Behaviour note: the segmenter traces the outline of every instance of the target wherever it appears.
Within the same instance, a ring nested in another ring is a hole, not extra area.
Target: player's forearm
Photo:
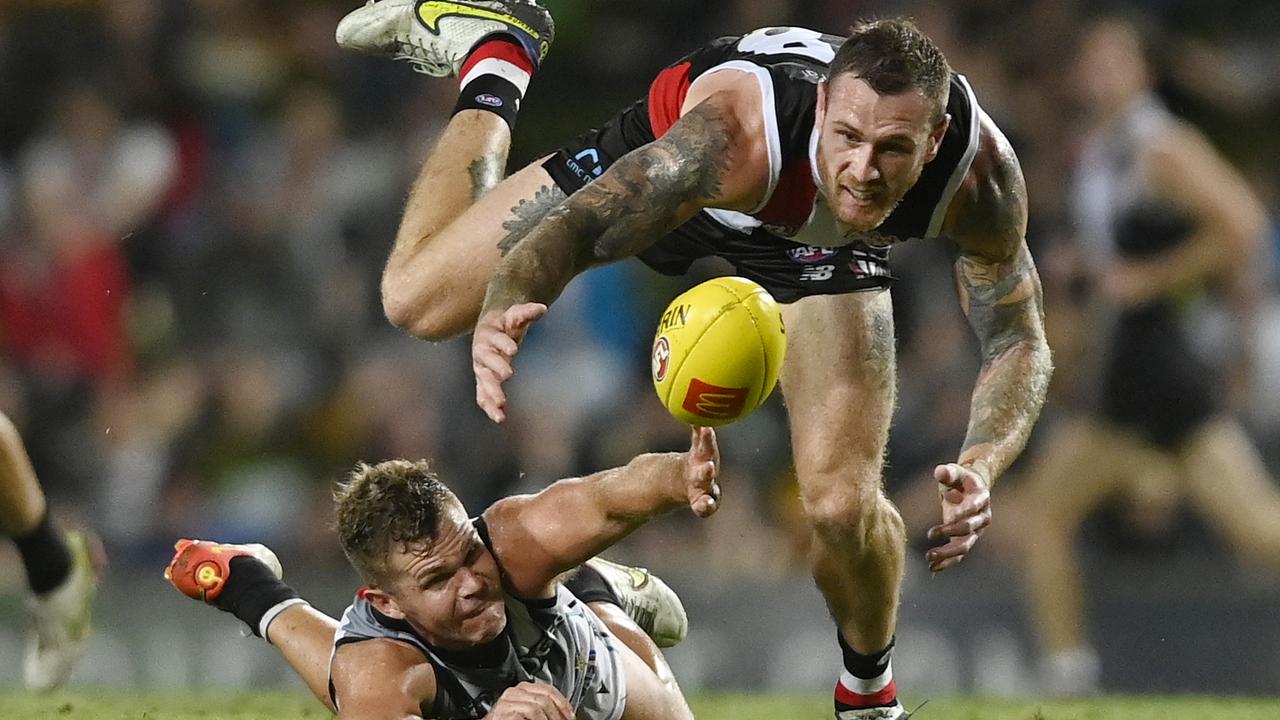
[[[991,484],[1003,473],[1023,449],[1043,404],[1052,370],[1051,356],[1044,333],[1041,285],[1029,253],[1023,244],[1011,257],[997,262],[962,254],[957,263],[957,275],[962,302],[971,326],[980,343],[983,361],[973,393],[967,434],[959,459],[960,463],[976,467]]]
[[[684,478],[687,459],[686,453],[654,453],[640,455],[624,466],[586,479],[591,486],[592,509],[600,527],[600,540],[610,544],[657,516],[688,504]]]
[[[508,575],[507,580],[516,591],[529,597],[540,596],[554,578],[599,554],[655,516],[685,503],[684,481],[686,456],[682,454],[650,454],[639,456],[626,465],[579,478],[561,480],[534,495],[508,497],[495,503],[485,514],[493,540]]]
[[[968,429],[959,460],[961,464],[976,467],[992,485],[1024,449],[1043,404],[1052,372],[1051,353],[1042,334],[1009,346],[984,362],[973,393]]]
[[[538,495],[539,506],[550,513],[540,521],[528,524],[540,537],[533,542],[546,550],[553,559],[554,573],[563,572],[600,553],[656,516],[687,503],[683,480],[686,455],[678,453],[640,455],[626,465],[580,478],[560,481]]]
[[[633,256],[687,219],[706,203],[721,195],[721,178],[727,171],[727,136],[725,112],[709,104],[690,111],[660,139],[624,155],[598,179],[574,193],[512,247],[492,278],[481,314],[526,302],[551,303],[575,275],[593,266]]]
[[[576,226],[567,220],[564,212],[557,210],[549,214],[523,239],[516,243],[509,253],[498,265],[488,287],[481,315],[493,310],[501,311],[511,306],[527,302],[538,302],[549,304],[556,299],[570,280],[588,266],[581,260],[590,241],[581,225]]]
[[[572,278],[591,267],[633,255],[676,224],[675,214],[679,199],[669,193],[665,198],[653,197],[653,182],[640,180],[622,183],[636,174],[643,176],[644,170],[635,166],[640,160],[623,158],[610,171],[618,171],[618,177],[602,178],[580,190],[549,214],[524,238],[518,242],[498,266],[488,288],[482,314],[527,302],[552,303]]]

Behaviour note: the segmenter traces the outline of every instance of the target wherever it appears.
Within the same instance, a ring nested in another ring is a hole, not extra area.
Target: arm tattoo
[[[998,477],[1023,449],[1043,403],[1052,369],[1050,353],[1044,337],[1041,290],[1038,276],[1025,243],[1021,243],[1013,256],[994,263],[981,256],[962,254],[956,262],[956,273],[961,303],[982,349],[982,367],[974,389],[968,430],[960,457],[961,463],[983,464],[991,481]]]
[[[690,205],[702,207],[718,198],[729,163],[729,121],[723,109],[705,102],[684,115],[663,137],[620,158],[598,179],[579,190],[527,230],[522,226],[531,213],[512,208],[518,219],[503,225],[510,233],[500,245],[507,253],[492,279],[484,308],[504,307],[527,301],[551,302],[573,276],[592,266],[634,255],[682,223]],[[516,242],[512,235],[525,235],[524,241]],[[538,203],[536,196],[529,210]]]
[[[502,223],[502,227],[507,233],[497,244],[503,258],[515,247],[516,243],[532,230],[548,213],[564,201],[567,195],[556,185],[543,185],[534,194],[532,199],[521,199],[518,204],[510,209],[511,217]]]

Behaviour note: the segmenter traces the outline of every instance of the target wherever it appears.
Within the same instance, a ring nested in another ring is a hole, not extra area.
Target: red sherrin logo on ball
[[[660,382],[664,380],[669,365],[670,355],[670,349],[668,341],[666,337],[662,335],[655,343],[652,354],[652,370],[655,381]]]
[[[707,383],[697,379],[692,379],[682,405],[683,410],[700,417],[715,419],[730,419],[738,417],[742,412],[747,401],[748,388],[726,388]]]

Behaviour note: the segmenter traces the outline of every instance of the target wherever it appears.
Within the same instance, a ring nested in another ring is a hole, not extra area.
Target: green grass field
[[[128,694],[112,691],[104,694],[82,693],[37,697],[14,692],[0,692],[0,720],[320,720],[331,716],[305,696],[267,693],[212,695]],[[1280,717],[1280,699],[1212,698],[1187,696],[1183,697],[1115,697],[1075,701],[997,700],[970,698],[938,698],[929,701],[915,717],[919,720],[1273,720]],[[734,695],[698,695],[693,704],[698,720],[824,720],[830,717],[828,697],[808,695]]]

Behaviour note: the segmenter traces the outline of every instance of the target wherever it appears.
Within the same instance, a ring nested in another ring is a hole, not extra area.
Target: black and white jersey
[[[708,208],[640,254],[641,259],[662,273],[681,274],[695,258],[716,254],[732,262],[740,274],[762,284],[782,303],[806,296],[885,288],[892,280],[886,260],[890,246],[914,238],[933,238],[939,234],[946,211],[978,150],[981,111],[967,80],[957,73],[952,76],[947,112],[952,117],[937,156],[926,164],[919,179],[881,226],[870,232],[854,233],[839,225],[822,203],[816,158],[819,131],[815,125],[818,84],[826,78],[830,63],[844,38],[797,27],[773,27],[713,41],[660,71],[644,98],[601,127],[584,133],[542,164],[559,187],[569,194],[596,178],[619,157],[660,137],[675,123],[692,83],[711,74],[731,70],[749,73],[757,79],[764,99],[762,124],[769,155],[769,183],[760,204],[748,212]]]

